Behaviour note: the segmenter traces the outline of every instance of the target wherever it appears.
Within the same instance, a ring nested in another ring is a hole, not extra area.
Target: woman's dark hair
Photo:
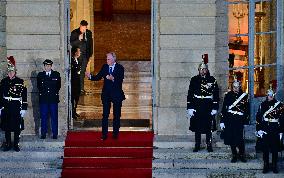
[[[71,49],[71,55],[74,56],[77,51],[79,47],[75,46],[74,45]]]

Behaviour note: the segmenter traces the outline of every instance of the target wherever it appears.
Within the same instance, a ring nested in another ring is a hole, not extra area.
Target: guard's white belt
[[[278,119],[276,119],[264,118],[264,121],[271,122],[278,122]]]
[[[242,116],[244,114],[241,112],[230,110],[228,110],[229,113],[240,115]]]
[[[9,97],[2,97],[5,99],[11,101],[11,100],[16,101],[21,101],[21,98],[17,98]]]
[[[195,99],[196,98],[205,99],[213,99],[213,96],[212,95],[208,96],[199,96],[194,94]]]

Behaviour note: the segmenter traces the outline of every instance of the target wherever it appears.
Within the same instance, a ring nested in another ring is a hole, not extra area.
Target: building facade
[[[230,5],[239,4],[235,1],[215,0],[151,0],[151,26],[152,30],[151,41],[152,83],[153,116],[152,121],[155,134],[162,135],[188,135],[188,125],[186,115],[186,98],[190,78],[198,73],[197,68],[201,60],[201,55],[205,53],[209,54],[209,71],[217,79],[220,90],[220,96],[228,89],[230,77],[230,70],[238,70],[239,68],[229,69],[228,60],[230,35],[228,14]],[[60,72],[62,77],[62,87],[60,92],[59,127],[59,133],[64,134],[73,125],[70,116],[70,107],[69,50],[69,43],[70,25],[75,27],[78,21],[70,23],[70,7],[73,1],[65,0],[32,0],[28,1],[10,0],[0,0],[0,51],[1,63],[5,63],[6,56],[12,55],[16,58],[17,75],[28,82],[28,111],[25,121],[26,128],[24,134],[38,134],[40,127],[40,123],[36,82],[36,74],[43,69],[42,61],[47,58],[52,59],[54,63],[54,69]],[[276,28],[270,31],[275,31],[275,58],[275,70],[279,95],[282,100],[283,86],[283,57],[282,53],[283,49],[283,2],[279,0],[271,0],[271,3],[275,3],[275,10]],[[248,64],[240,68],[246,70],[248,75],[246,82],[250,84],[247,90],[252,98],[254,98],[254,65],[260,65],[253,62],[255,60],[248,60]],[[255,25],[251,20],[248,24],[248,34],[243,35],[249,37],[247,55],[249,59],[254,59],[255,55],[254,43]],[[260,2],[256,0],[244,2],[252,7]],[[254,12],[255,8],[248,8],[248,12]],[[248,15],[248,19],[255,19],[254,15]],[[5,69],[6,65],[1,65],[1,72]],[[258,103],[258,99],[253,99],[253,104]]]

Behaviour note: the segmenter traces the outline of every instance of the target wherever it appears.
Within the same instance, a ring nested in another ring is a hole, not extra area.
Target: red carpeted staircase
[[[84,178],[88,177],[101,178],[151,178],[152,176],[153,139],[153,132],[144,132],[124,131],[120,132],[118,140],[111,137],[112,133],[109,133],[108,139],[104,141],[100,140],[101,132],[85,131],[69,131],[65,140],[64,157],[62,169],[62,177],[80,177]]]

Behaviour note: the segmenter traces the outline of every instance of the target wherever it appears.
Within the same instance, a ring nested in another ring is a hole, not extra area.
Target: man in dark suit
[[[89,61],[89,58],[92,56],[93,52],[93,42],[92,33],[91,31],[87,29],[88,23],[87,21],[83,20],[82,20],[80,24],[80,27],[76,29],[71,32],[70,42],[72,47],[75,46],[79,47],[81,52],[80,60],[81,66],[80,83],[81,81],[81,92],[84,93],[85,93],[84,86],[84,77],[87,65]]]
[[[39,93],[40,112],[41,122],[41,139],[46,139],[48,115],[49,116],[50,114],[51,119],[52,131],[53,135],[53,139],[57,139],[58,133],[58,111],[59,95],[59,91],[61,87],[61,80],[60,73],[51,69],[52,67],[53,62],[51,60],[47,59],[43,62],[44,66],[44,70],[46,71],[40,72],[37,76],[37,86]]]
[[[71,94],[72,112],[72,116],[75,120],[76,119],[79,117],[80,117],[76,112],[76,110],[80,95],[80,77],[81,67],[78,61],[78,59],[80,56],[80,49],[79,47],[73,46],[71,50],[72,55],[71,60]]]
[[[114,114],[113,123],[113,138],[116,139],[118,138],[120,123],[122,101],[126,98],[122,89],[122,85],[124,77],[124,67],[116,62],[116,57],[115,53],[111,52],[106,55],[107,59],[107,64],[104,64],[98,74],[94,76],[89,73],[86,72],[86,76],[91,80],[94,81],[98,81],[102,79],[103,77],[104,81],[104,84],[102,90],[101,98],[103,106],[102,132],[102,138],[101,136],[102,141],[107,139],[108,127],[108,119],[110,111],[111,105],[111,101],[113,104],[113,116]]]

